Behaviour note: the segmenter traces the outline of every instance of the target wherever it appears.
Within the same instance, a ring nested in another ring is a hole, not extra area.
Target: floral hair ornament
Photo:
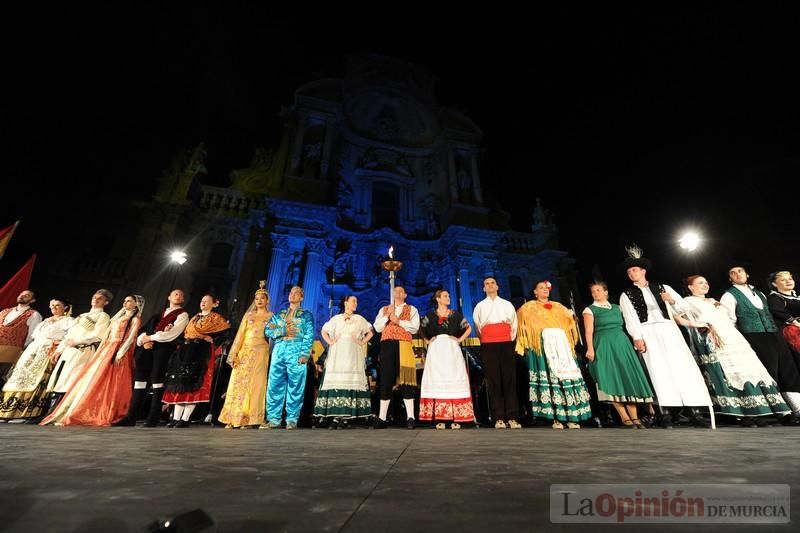
[[[259,283],[259,288],[255,291],[254,295],[263,294],[267,296],[268,296],[268,293],[265,287],[266,285],[266,280],[260,280]]]
[[[547,289],[551,289],[552,287],[552,283],[546,280],[545,279],[544,284]]]

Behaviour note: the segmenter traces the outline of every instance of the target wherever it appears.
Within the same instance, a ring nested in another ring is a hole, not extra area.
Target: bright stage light
[[[171,253],[170,256],[171,261],[180,265],[184,264],[187,260],[187,255],[185,252],[176,250]]]
[[[683,249],[689,252],[695,251],[699,246],[702,240],[700,236],[697,232],[693,231],[688,231],[683,234],[679,240],[679,246]]]

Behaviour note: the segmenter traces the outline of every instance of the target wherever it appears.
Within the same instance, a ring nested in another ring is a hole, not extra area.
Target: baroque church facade
[[[554,282],[554,297],[565,301],[574,289],[573,259],[557,248],[557,231],[543,208],[537,203],[530,232],[511,231],[506,213],[486,206],[482,190],[481,161],[482,130],[462,113],[437,103],[432,75],[415,65],[383,56],[363,55],[349,57],[344,79],[319,79],[297,89],[292,104],[281,111],[283,134],[278,146],[257,149],[250,167],[233,171],[229,188],[203,184],[205,151],[203,144],[177,158],[161,178],[153,200],[133,206],[138,224],[129,241],[136,244],[105,273],[95,272],[86,292],[103,285],[120,292],[140,292],[151,302],[150,312],[155,312],[172,286],[184,288],[193,310],[205,291],[214,291],[234,320],[245,310],[260,279],[266,279],[273,310],[286,305],[289,287],[300,284],[305,290],[304,306],[314,312],[317,327],[339,310],[341,297],[351,293],[359,298],[359,313],[370,319],[390,298],[388,273],[381,268],[390,247],[403,266],[396,280],[408,290],[409,301],[423,312],[430,308],[432,294],[439,287],[449,290],[453,303],[471,320],[473,306],[484,297],[481,280],[489,274],[497,278],[502,296],[520,305],[538,278]],[[184,265],[169,265],[167,257],[172,249],[183,249],[189,258]]]

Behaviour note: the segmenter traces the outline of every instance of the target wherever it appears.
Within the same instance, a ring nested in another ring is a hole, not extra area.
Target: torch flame
[[[393,246],[390,245],[390,247],[388,251],[388,255],[390,259],[393,259]]]

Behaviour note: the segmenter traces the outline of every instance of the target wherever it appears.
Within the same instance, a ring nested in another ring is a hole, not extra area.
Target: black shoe
[[[660,424],[660,426],[665,429],[670,429],[673,427],[672,422],[672,418],[670,414],[666,414],[661,417]]]
[[[388,423],[380,418],[376,417],[373,427],[375,429],[384,429],[388,428]]]
[[[161,402],[164,392],[164,388],[162,387],[152,389],[152,394],[150,411],[146,420],[144,426],[150,428],[159,426],[161,420],[162,410],[162,402]]]
[[[49,399],[49,404],[46,411],[45,415],[48,415],[54,411],[57,405],[58,405],[65,395],[65,393],[60,393],[52,392]]]
[[[337,418],[333,418],[335,419],[332,419],[328,426],[328,429],[333,430],[333,429],[337,429],[339,424],[339,419]]]
[[[116,422],[111,424],[112,426],[117,427],[128,427],[135,426],[136,424],[136,420],[130,417],[126,416]]]
[[[689,421],[689,424],[696,427],[700,427],[707,428],[711,426],[711,424],[709,420],[705,418],[698,414],[694,414]]]
[[[407,421],[406,427],[411,430],[416,429],[416,425],[415,420],[414,418],[408,418]]]
[[[740,426],[743,427],[756,427],[756,422],[751,418],[742,418],[740,421]]]
[[[181,420],[179,421],[178,421],[174,427],[179,428],[186,428],[190,427],[191,423],[189,421]]]
[[[111,426],[126,427],[135,426],[139,412],[146,398],[146,389],[142,388],[143,389],[133,389],[129,409],[125,417],[115,423]]]
[[[781,420],[781,424],[784,425],[788,426],[795,425],[800,425],[800,417],[794,414],[788,414],[790,415],[785,415]]]
[[[765,427],[769,427],[769,422],[763,417],[757,417],[759,418],[755,418],[754,422],[757,427],[761,428]]]
[[[348,425],[345,419],[339,419],[337,425],[337,429],[347,429],[348,427]]]
[[[172,428],[177,426],[179,422],[180,421],[178,421],[174,419],[170,419],[170,420],[166,425],[167,428]]]
[[[641,428],[643,429],[655,427],[657,425],[655,417],[650,415],[645,415],[640,417]]]

